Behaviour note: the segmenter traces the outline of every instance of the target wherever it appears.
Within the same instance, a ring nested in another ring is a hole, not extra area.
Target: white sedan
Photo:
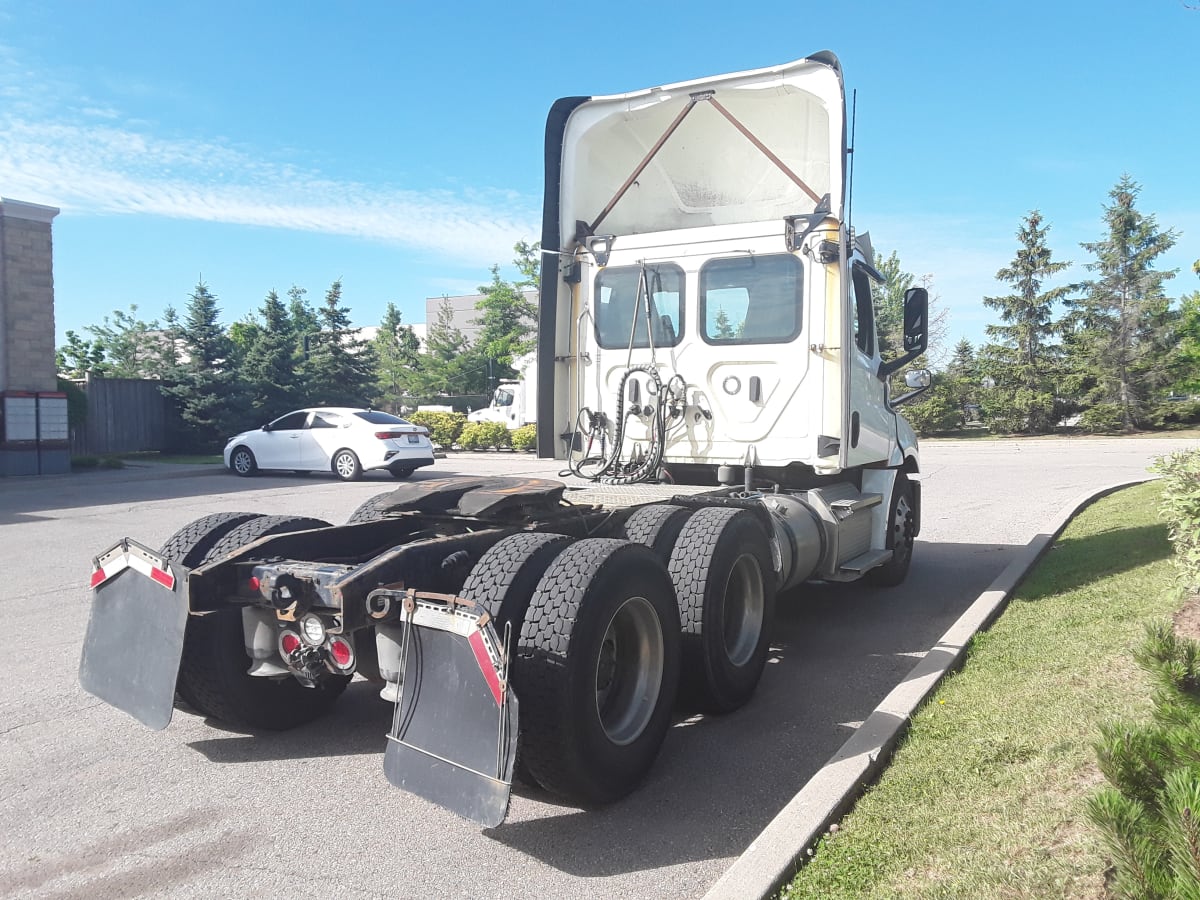
[[[255,430],[241,433],[231,438],[224,448],[224,465],[239,476],[251,476],[258,470],[331,471],[344,481],[358,480],[364,470],[387,469],[396,479],[408,478],[417,468],[434,464],[433,449],[427,429],[381,411],[346,408],[310,408],[289,413]]]

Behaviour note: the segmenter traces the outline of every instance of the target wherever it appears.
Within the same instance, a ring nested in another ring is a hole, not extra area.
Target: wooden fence
[[[166,450],[173,411],[169,402],[161,393],[159,380],[106,378],[89,373],[87,379],[79,385],[87,393],[88,411],[85,424],[71,429],[71,455],[97,455],[146,451]]]

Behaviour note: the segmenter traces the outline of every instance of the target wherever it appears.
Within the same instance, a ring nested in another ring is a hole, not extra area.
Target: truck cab
[[[716,483],[719,470],[745,466],[785,487],[868,467],[916,469],[916,436],[889,399],[888,376],[924,349],[926,294],[912,291],[903,360],[882,360],[874,324],[871,282],[879,280],[868,236],[856,236],[845,219],[846,167],[844,96],[839,62],[824,52],[787,65],[613,96],[561,99],[551,112],[547,135],[547,192],[542,241],[549,254],[543,270],[538,368],[543,382],[553,387],[540,396],[539,454],[570,461],[598,445],[622,445],[632,460],[653,458],[658,474],[677,482]]]

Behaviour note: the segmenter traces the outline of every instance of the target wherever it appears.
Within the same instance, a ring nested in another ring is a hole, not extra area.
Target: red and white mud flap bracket
[[[126,538],[94,559],[90,584],[94,593],[79,669],[80,683],[85,690],[154,729],[163,729],[170,723],[188,613],[186,571],[133,540]]]
[[[368,603],[399,605],[404,629],[401,647],[400,688],[384,760],[385,773],[390,783],[488,828],[500,825],[507,815],[518,737],[518,701],[507,680],[511,632],[500,641],[486,611],[471,602],[454,596],[406,590],[381,589],[371,593]]]

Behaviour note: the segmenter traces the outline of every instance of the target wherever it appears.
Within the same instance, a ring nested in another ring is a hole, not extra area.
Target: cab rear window
[[[408,425],[412,423],[399,417],[384,412],[371,410],[372,411],[361,411],[353,414],[373,425]]]

